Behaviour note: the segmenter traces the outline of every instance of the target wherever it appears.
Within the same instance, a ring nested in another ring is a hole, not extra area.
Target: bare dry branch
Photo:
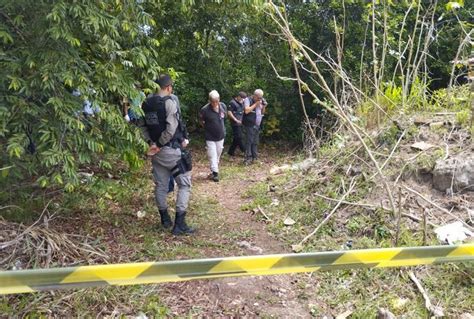
[[[430,200],[420,193],[406,186],[403,186],[405,189],[414,194],[418,196],[433,206],[457,220],[464,224],[464,226],[472,231],[474,231],[474,228],[455,215],[450,211],[440,206],[436,203],[431,200]]]
[[[426,308],[435,318],[444,317],[443,309],[440,307],[434,306],[431,302],[429,297],[426,291],[423,287],[420,282],[412,271],[409,271],[409,275],[410,279],[414,282],[417,288],[422,295],[425,301],[425,306]]]
[[[356,184],[355,179],[353,178],[350,183],[349,188],[343,195],[334,207],[331,212],[327,215],[325,219],[321,221],[321,222],[313,231],[300,241],[298,245],[302,245],[303,244],[310,238],[317,233],[317,232],[323,225],[327,223],[327,222],[337,210],[344,200],[352,191]]]

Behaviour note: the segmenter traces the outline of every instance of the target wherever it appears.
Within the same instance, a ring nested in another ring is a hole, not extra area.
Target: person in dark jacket
[[[242,120],[244,112],[244,106],[243,104],[244,100],[248,95],[244,92],[240,92],[235,95],[229,104],[227,113],[231,124],[233,136],[233,140],[231,145],[228,151],[229,156],[235,156],[235,151],[238,147],[242,153],[245,153],[245,149],[243,141],[242,130]]]

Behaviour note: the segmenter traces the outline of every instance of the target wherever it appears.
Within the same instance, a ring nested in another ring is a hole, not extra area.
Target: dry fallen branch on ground
[[[370,204],[362,203],[356,203],[345,201],[341,201],[342,204],[353,206],[363,207],[367,209],[372,210],[380,209],[389,211],[389,208],[383,206],[379,206]],[[402,213],[401,215],[414,221],[419,223],[423,222],[423,219],[408,213]],[[337,202],[339,202],[339,200],[328,197],[317,193],[312,193],[316,196],[330,201]],[[439,227],[440,226],[431,222],[427,221],[427,224],[435,228]]]
[[[0,220],[0,232],[6,240],[0,243],[0,268],[5,269],[18,268],[23,269],[35,267],[49,268],[53,264],[55,265],[68,266],[84,263],[107,263],[109,257],[100,249],[91,245],[91,239],[85,236],[79,236],[80,241],[78,244],[78,235],[65,234],[41,225],[32,224],[28,227]]]
[[[454,218],[464,224],[465,227],[472,231],[474,231],[474,228],[455,215],[450,211],[440,206],[434,202],[430,200],[420,193],[406,186],[403,186],[405,189],[414,194],[418,196],[430,204],[438,209]]]
[[[388,163],[392,157],[394,153],[398,147],[398,146],[405,135],[406,133],[406,129],[405,129],[397,141],[390,154],[383,164],[381,165],[380,169],[383,170]],[[372,179],[376,177],[378,173],[377,171],[370,179]]]
[[[330,219],[337,210],[347,196],[351,193],[355,186],[356,184],[355,179],[354,177],[351,181],[348,189],[338,201],[334,208],[332,210],[321,222],[313,231],[300,241],[297,245],[293,245],[294,249],[292,250],[297,250],[310,238],[317,233],[320,228]]]
[[[401,221],[403,204],[402,203],[402,194],[400,188],[398,194],[399,195],[398,200],[398,206],[399,204],[398,211],[397,222],[395,239],[394,246],[397,247],[398,245],[399,237],[400,233]],[[426,222],[426,219],[425,220]]]
[[[406,160],[405,159],[405,163],[401,169],[399,174],[395,180],[393,184],[393,187],[395,187],[402,176],[404,172],[406,167],[413,161],[420,156],[426,153],[426,151],[421,151],[414,156]]]
[[[269,217],[260,206],[257,206],[257,210],[264,216],[267,221],[271,221],[271,219]]]
[[[429,297],[426,291],[423,287],[420,282],[412,271],[409,271],[409,275],[410,279],[414,282],[417,287],[419,291],[422,295],[425,301],[425,306],[428,311],[435,317],[442,317],[444,316],[444,312],[442,308],[437,306],[434,306],[431,302]]]
[[[15,208],[20,210],[24,210],[20,207],[15,205],[8,205],[6,206],[0,207],[0,210],[11,208]]]
[[[40,222],[44,215],[48,210],[49,205],[52,201],[52,199],[47,202],[39,217],[33,224],[26,228],[23,232],[19,234],[13,239],[9,241],[1,243],[0,246],[0,250],[4,249],[10,246],[18,243],[19,239],[21,239],[24,234],[25,234],[32,228]],[[1,220],[0,223],[6,223],[5,221]],[[20,228],[23,226],[21,225],[18,227]]]

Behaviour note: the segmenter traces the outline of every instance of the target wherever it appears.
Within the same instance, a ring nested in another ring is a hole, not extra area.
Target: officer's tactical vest
[[[166,129],[166,118],[167,116],[166,111],[165,104],[167,100],[172,98],[169,96],[162,97],[158,95],[154,95],[146,99],[144,103],[142,108],[145,115],[145,122],[149,132],[152,141],[159,145],[158,141],[161,135]],[[166,145],[171,145],[176,142],[181,142],[183,138],[183,134],[181,126],[179,124],[174,135],[170,142]],[[178,123],[180,120],[178,117]]]
[[[237,118],[235,119],[242,121],[244,114],[244,108],[243,103],[240,103],[234,99],[232,99],[229,104],[229,109],[234,109],[234,111],[232,111],[233,115]],[[231,125],[235,125],[237,124],[232,121],[231,120]]]
[[[256,113],[255,108],[254,110],[248,113],[245,113],[244,111],[242,122],[243,125],[249,127],[256,125]],[[256,102],[250,97],[248,97],[249,101],[249,106],[253,105]]]

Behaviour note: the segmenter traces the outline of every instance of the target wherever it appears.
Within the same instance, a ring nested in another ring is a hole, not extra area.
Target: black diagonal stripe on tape
[[[212,268],[219,264],[223,259],[207,259],[205,260],[191,260],[170,262],[156,263],[152,265],[147,269],[137,276],[137,278],[153,277],[160,276],[166,277],[167,276],[178,276],[183,278],[203,275],[204,274],[208,274]]]
[[[5,287],[23,285],[32,287],[37,287],[49,285],[59,284],[68,276],[74,272],[76,268],[67,268],[46,269],[26,270],[12,271],[4,272],[0,272],[0,286]]]
[[[375,267],[379,264],[377,263],[352,263],[350,264],[342,264],[330,265],[322,266],[322,267],[317,270],[319,271],[340,270],[359,268],[371,268]]]
[[[89,282],[68,283],[56,284],[46,285],[36,286],[32,286],[30,285],[31,288],[37,291],[59,290],[60,289],[82,288],[95,287],[107,286],[110,285],[107,281],[87,281]]]
[[[459,261],[468,262],[474,262],[474,255],[468,256],[462,255],[464,256],[449,256],[444,258],[442,257],[435,259],[432,264],[440,264],[450,262],[461,262]]]
[[[273,268],[296,267],[300,267],[302,266],[307,268],[320,267],[332,264],[344,254],[344,252],[331,252],[327,253],[313,254],[289,255],[283,257],[276,263],[271,267]]]
[[[213,277],[218,277],[228,275],[233,275],[244,274],[248,272],[244,270],[237,270],[235,271],[220,272],[212,273],[208,273],[194,274],[184,275],[180,275],[181,278],[204,277],[208,276]]]
[[[434,247],[423,247],[403,248],[398,254],[394,256],[391,260],[396,260],[417,259],[431,258],[446,257],[452,252],[457,249],[457,247],[447,246],[436,246]]]

